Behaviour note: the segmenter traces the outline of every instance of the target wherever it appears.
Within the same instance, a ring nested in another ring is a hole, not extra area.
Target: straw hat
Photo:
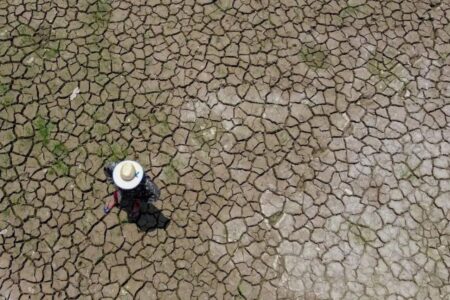
[[[113,173],[113,181],[119,188],[127,190],[135,188],[140,183],[142,179],[144,174],[143,169],[141,165],[135,161],[126,160],[121,162],[114,168]]]

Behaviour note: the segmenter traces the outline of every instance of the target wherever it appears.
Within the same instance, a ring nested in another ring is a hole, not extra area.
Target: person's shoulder
[[[145,180],[152,181],[152,179],[149,175],[144,173],[143,179]]]
[[[107,163],[106,163],[105,167],[107,168],[114,169],[118,164],[118,162],[109,162]]]

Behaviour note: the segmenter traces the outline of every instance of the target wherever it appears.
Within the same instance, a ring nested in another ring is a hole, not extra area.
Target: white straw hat
[[[113,173],[113,181],[119,188],[128,190],[136,187],[140,183],[142,179],[144,174],[143,169],[141,165],[135,161],[126,160],[121,162],[114,168]]]

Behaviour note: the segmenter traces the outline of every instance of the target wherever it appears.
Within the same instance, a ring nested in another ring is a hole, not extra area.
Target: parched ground
[[[209,1],[177,0],[90,0],[48,1],[0,0],[0,299],[108,299],[450,299],[450,22],[450,1],[412,0],[370,1],[361,0]],[[106,162],[126,158],[139,160],[161,189],[161,199],[136,224],[127,222],[126,213],[115,208],[108,216],[101,210],[113,191],[102,171]]]

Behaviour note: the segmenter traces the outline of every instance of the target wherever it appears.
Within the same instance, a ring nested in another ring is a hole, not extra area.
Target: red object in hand
[[[119,199],[119,195],[120,197],[119,191],[116,190],[113,195],[115,201],[114,205],[118,204],[120,202]]]

